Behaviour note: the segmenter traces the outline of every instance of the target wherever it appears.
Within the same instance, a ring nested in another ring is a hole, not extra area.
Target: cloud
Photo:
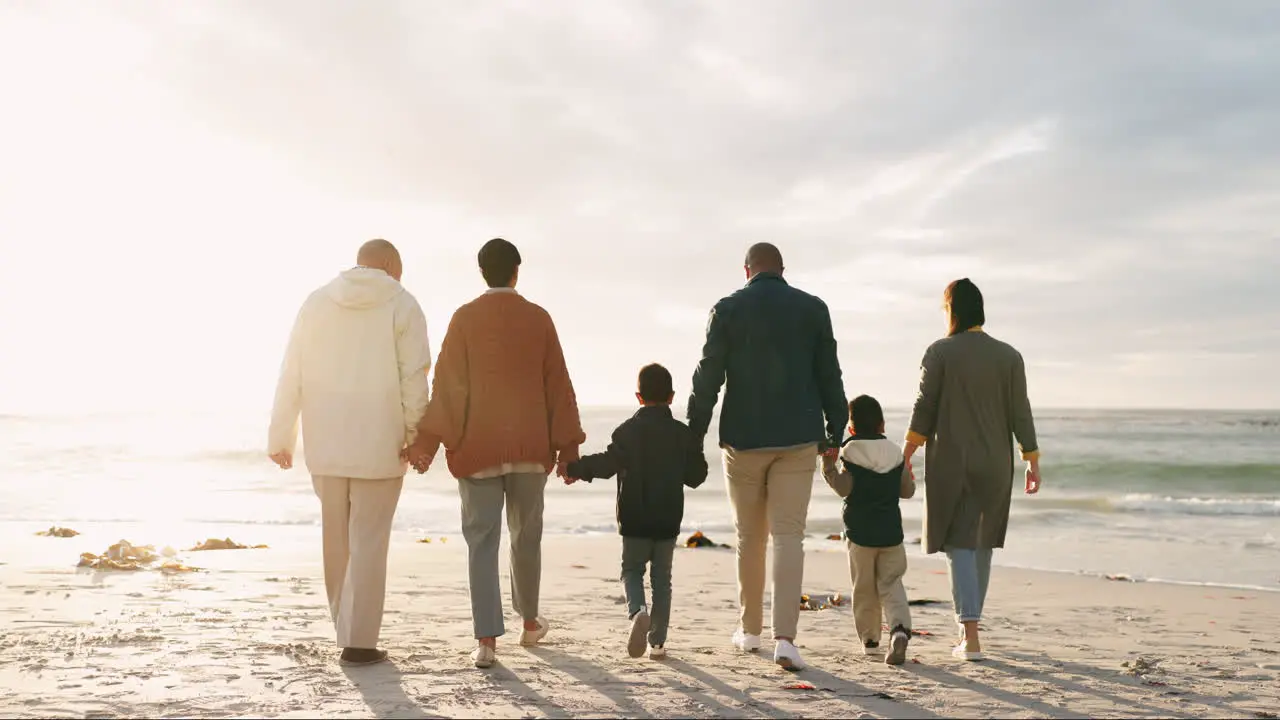
[[[373,225],[414,238],[411,266],[439,316],[474,292],[471,253],[489,235],[509,236],[526,249],[525,289],[555,313],[566,346],[594,387],[631,386],[634,358],[663,352],[678,375],[692,369],[709,305],[741,284],[741,253],[752,242],[771,239],[783,248],[791,281],[826,298],[835,315],[851,378],[899,401],[910,398],[920,351],[939,331],[939,292],[950,278],[971,276],[987,294],[991,329],[1025,351],[1045,403],[1153,404],[1170,401],[1172,377],[1194,377],[1219,388],[1220,404],[1280,404],[1280,393],[1212,379],[1212,370],[1255,368],[1280,359],[1280,287],[1280,169],[1280,97],[1270,90],[1280,68],[1280,25],[1269,2],[1054,5],[988,1],[943,5],[917,0],[873,6],[834,2],[486,2],[470,3],[209,0],[117,4],[75,24],[45,4],[8,5],[1,11],[30,24],[32,40],[3,58],[35,67],[53,64],[59,97],[34,80],[17,85],[14,107],[50,107],[70,150],[59,156],[100,158],[83,172],[99,183],[143,152],[121,141],[131,123],[149,128],[151,156],[129,175],[129,187],[147,187],[172,217],[258,214],[236,237],[243,247],[278,248],[298,215],[314,214],[312,233],[327,249]],[[147,176],[226,175],[238,165],[244,178],[198,197]],[[0,149],[51,184],[57,179],[40,153],[8,139]],[[1,120],[29,135],[47,121],[30,117]],[[269,218],[274,193],[288,208]],[[210,249],[207,262],[232,266]],[[22,185],[0,175],[5,192]]]

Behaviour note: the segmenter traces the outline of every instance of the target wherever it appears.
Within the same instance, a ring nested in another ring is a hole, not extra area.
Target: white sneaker
[[[529,647],[537,645],[549,632],[549,626],[543,618],[539,617],[535,619],[538,628],[534,630],[523,629],[520,638],[520,643],[522,646]]]
[[[652,646],[649,650],[648,657],[655,660],[665,658],[666,656],[666,651],[664,646]]]
[[[890,651],[885,658],[885,663],[889,665],[901,665],[905,663],[907,650],[910,638],[908,633],[900,630],[893,632],[890,644]]]
[[[644,655],[647,642],[648,633],[651,626],[651,619],[646,608],[641,608],[632,619],[631,627],[628,645],[628,655],[632,658],[638,658]]]
[[[496,660],[496,654],[494,648],[487,645],[479,645],[472,653],[471,658],[476,668],[483,669],[490,668]]]
[[[797,648],[792,642],[784,640],[778,640],[775,647],[774,659],[776,664],[785,669],[793,671],[803,670],[806,666]]]
[[[732,644],[739,650],[743,652],[757,652],[761,647],[761,639],[759,635],[748,635],[740,628],[732,635]]]

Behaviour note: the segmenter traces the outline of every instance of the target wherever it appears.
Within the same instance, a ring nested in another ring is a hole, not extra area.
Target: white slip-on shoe
[[[487,645],[480,645],[471,653],[471,658],[475,667],[481,669],[485,669],[489,668],[495,663],[496,659],[495,649]]]
[[[529,647],[537,645],[549,632],[549,624],[541,617],[534,619],[538,627],[534,630],[523,629],[520,638],[520,643],[522,646]]]
[[[644,655],[647,642],[647,638],[651,623],[651,619],[646,608],[642,608],[632,617],[630,634],[628,644],[628,655],[632,658],[638,658]]]
[[[655,660],[666,658],[666,652],[665,647],[660,645],[661,646],[654,646],[650,647],[648,657]]]
[[[739,650],[745,652],[757,652],[761,647],[761,639],[759,635],[748,635],[740,628],[734,632],[732,639],[732,644]]]
[[[981,661],[985,659],[983,652],[979,651],[968,651],[966,642],[962,642],[955,646],[952,651],[952,655],[957,659],[973,662],[977,661]]]
[[[787,670],[794,671],[803,670],[806,666],[797,648],[792,642],[784,640],[778,640],[775,647],[774,659],[776,664]]]
[[[884,660],[887,665],[901,665],[905,663],[907,650],[910,637],[908,633],[901,630],[893,632],[890,644],[890,650]]]

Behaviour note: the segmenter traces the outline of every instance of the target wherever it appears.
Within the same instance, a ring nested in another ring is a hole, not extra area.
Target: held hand
[[[419,474],[423,474],[428,470],[433,458],[427,455],[423,448],[415,443],[405,448],[402,452],[403,458],[409,462]]]
[[[293,464],[292,454],[287,451],[282,451],[269,456],[272,461],[282,470],[288,470],[292,468]]]
[[[1032,466],[1028,466],[1025,473],[1025,494],[1032,495],[1038,493],[1041,485],[1041,478],[1038,467]]]
[[[565,485],[571,485],[577,482],[578,478],[571,476],[568,471],[569,462],[557,462],[555,470],[557,476],[562,479]]]

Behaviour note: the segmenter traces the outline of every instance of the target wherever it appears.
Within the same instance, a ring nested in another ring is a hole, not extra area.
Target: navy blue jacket
[[[668,405],[643,407],[614,431],[610,444],[605,452],[587,456],[569,464],[566,471],[569,477],[585,480],[618,476],[616,513],[621,536],[662,540],[678,537],[682,520],[684,503],[683,487],[697,488],[706,480],[709,469],[700,439],[694,436],[684,424],[674,418]]]
[[[743,288],[718,302],[711,312],[702,357],[695,372],[687,412],[689,427],[697,437],[706,436],[722,384],[727,387],[720,419],[720,444],[740,450],[788,447],[812,443],[838,447],[849,418],[830,315],[823,300],[792,287],[777,273],[758,273]]]

